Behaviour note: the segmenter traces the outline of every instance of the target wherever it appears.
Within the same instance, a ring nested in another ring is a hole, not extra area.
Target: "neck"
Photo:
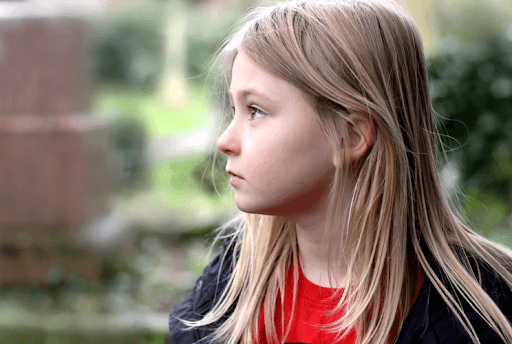
[[[346,272],[346,265],[344,260],[340,261],[340,257],[343,257],[343,247],[333,243],[329,248],[329,235],[323,227],[319,227],[316,231],[309,228],[306,229],[297,225],[297,238],[299,250],[299,260],[303,274],[308,280],[317,285],[324,287],[340,288],[344,286],[344,279]],[[331,281],[329,281],[329,260],[331,265],[332,271]]]
[[[299,251],[299,260],[303,274],[310,281],[315,284],[323,287],[342,288],[344,285],[344,281],[346,273],[346,262],[344,258],[344,241],[340,234],[331,235],[330,231],[327,228],[327,204],[318,208],[316,212],[309,213],[306,215],[297,217],[293,219],[296,225],[296,232]],[[332,269],[331,281],[329,281],[329,261]]]

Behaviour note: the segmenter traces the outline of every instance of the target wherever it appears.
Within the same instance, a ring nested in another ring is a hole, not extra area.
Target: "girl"
[[[232,121],[218,141],[218,149],[228,156],[226,171],[230,174],[237,207],[245,213],[245,219],[230,232],[225,226],[224,249],[205,270],[191,294],[172,309],[169,322],[172,343],[501,343],[512,343],[512,255],[508,250],[484,239],[465,226],[450,209],[439,182],[436,147],[438,136],[430,98],[426,62],[418,29],[409,15],[394,3],[380,0],[303,0],[283,2],[253,11],[244,26],[228,41],[222,53],[233,111]]]

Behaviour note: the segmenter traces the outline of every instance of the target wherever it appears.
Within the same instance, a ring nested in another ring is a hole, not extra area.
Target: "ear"
[[[362,157],[370,148],[373,145],[375,137],[375,126],[372,120],[368,115],[360,114],[350,114],[349,119],[352,126],[350,133],[350,141],[349,145],[350,154],[349,154],[351,162],[355,161]]]
[[[375,137],[375,125],[368,115],[353,113],[347,116],[347,122],[349,134],[349,142],[342,148],[347,150],[346,153],[350,162],[354,162],[363,156],[370,148],[373,144]],[[333,157],[333,162],[336,167],[340,168],[342,164],[341,157],[342,156],[341,152],[334,152]]]

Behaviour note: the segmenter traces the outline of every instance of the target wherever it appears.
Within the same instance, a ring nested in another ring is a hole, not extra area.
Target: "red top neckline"
[[[300,264],[298,264],[298,270],[299,274],[298,283],[298,290],[300,291],[296,296],[310,301],[319,304],[331,306],[336,306],[341,298],[343,292],[343,288],[332,288],[320,286],[308,280],[304,275]],[[294,282],[293,273],[293,264],[288,270],[287,283],[291,283],[291,290],[293,290],[293,280]],[[339,291],[337,295],[333,296],[337,291]]]

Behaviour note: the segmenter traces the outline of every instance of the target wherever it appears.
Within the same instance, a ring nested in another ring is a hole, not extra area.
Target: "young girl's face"
[[[234,188],[237,207],[244,212],[291,217],[305,215],[309,212],[318,211],[320,207],[326,205],[335,170],[331,145],[320,125],[311,102],[302,91],[291,84],[267,72],[255,64],[245,55],[239,52],[233,64],[230,94],[234,115],[232,122],[218,140],[218,148],[228,155],[226,171],[232,175],[230,181]]]

